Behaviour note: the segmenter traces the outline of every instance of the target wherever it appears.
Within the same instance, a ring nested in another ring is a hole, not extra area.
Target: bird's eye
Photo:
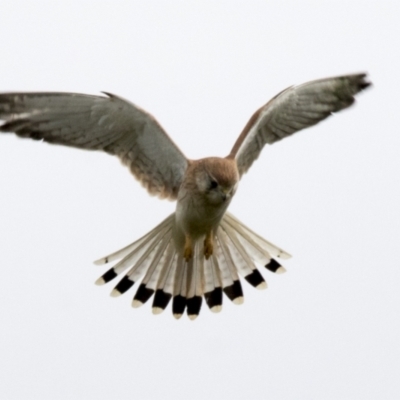
[[[213,180],[211,180],[210,185],[210,189],[214,189],[218,187],[218,185],[217,181]]]

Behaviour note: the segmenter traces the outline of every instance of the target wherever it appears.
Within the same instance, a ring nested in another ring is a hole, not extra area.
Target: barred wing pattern
[[[0,119],[5,121],[0,127],[2,132],[13,132],[21,137],[43,140],[47,142],[91,150],[102,150],[110,154],[118,156],[124,164],[128,166],[133,174],[151,194],[163,198],[176,199],[179,188],[188,163],[186,158],[153,117],[133,104],[117,96],[106,93],[107,97],[68,93],[0,93]]]
[[[252,116],[234,145],[228,157],[236,159],[240,175],[242,176],[259,156],[265,144],[271,144],[295,133],[305,128],[312,126],[325,119],[333,113],[349,107],[354,101],[354,95],[370,85],[366,80],[366,74],[355,74],[344,76],[316,80],[288,88],[277,95]]]

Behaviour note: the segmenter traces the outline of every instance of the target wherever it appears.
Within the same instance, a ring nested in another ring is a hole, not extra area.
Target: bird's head
[[[229,202],[235,193],[238,185],[239,175],[235,160],[213,157],[202,159],[201,167],[196,175],[196,182],[198,190],[203,193],[209,203],[215,205],[219,205],[226,202]]]

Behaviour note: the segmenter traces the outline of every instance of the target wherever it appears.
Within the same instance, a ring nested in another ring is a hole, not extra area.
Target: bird
[[[223,294],[235,304],[242,304],[244,299],[240,276],[257,289],[265,289],[267,285],[257,266],[261,266],[278,275],[286,271],[280,260],[292,257],[286,251],[266,240],[241,222],[227,210],[242,178],[260,154],[265,145],[271,145],[305,128],[315,125],[331,115],[352,105],[356,94],[371,85],[365,72],[315,80],[287,88],[275,96],[252,115],[226,157],[209,157],[197,160],[187,158],[152,115],[130,102],[116,95],[106,92],[101,95],[55,92],[0,93],[0,133],[14,133],[21,138],[29,138],[55,144],[90,150],[100,150],[118,157],[150,194],[160,198],[176,201],[176,210],[152,230],[128,246],[96,261],[98,265],[114,263],[95,283],[100,286],[122,276],[111,292],[111,296],[117,297],[126,292],[136,283],[138,287],[132,301],[132,306],[137,309],[153,297],[152,314],[161,314],[172,300],[172,314],[178,320],[185,312],[192,321],[198,316],[204,299],[211,311],[217,313],[222,311]]]

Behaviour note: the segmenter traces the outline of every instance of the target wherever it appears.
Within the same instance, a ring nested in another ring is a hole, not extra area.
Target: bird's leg
[[[210,259],[209,258],[213,253],[213,236],[212,229],[206,236],[204,242],[204,254],[206,259]]]
[[[193,245],[191,237],[187,234],[186,233],[185,238],[184,254],[183,256],[188,263],[193,256]]]

